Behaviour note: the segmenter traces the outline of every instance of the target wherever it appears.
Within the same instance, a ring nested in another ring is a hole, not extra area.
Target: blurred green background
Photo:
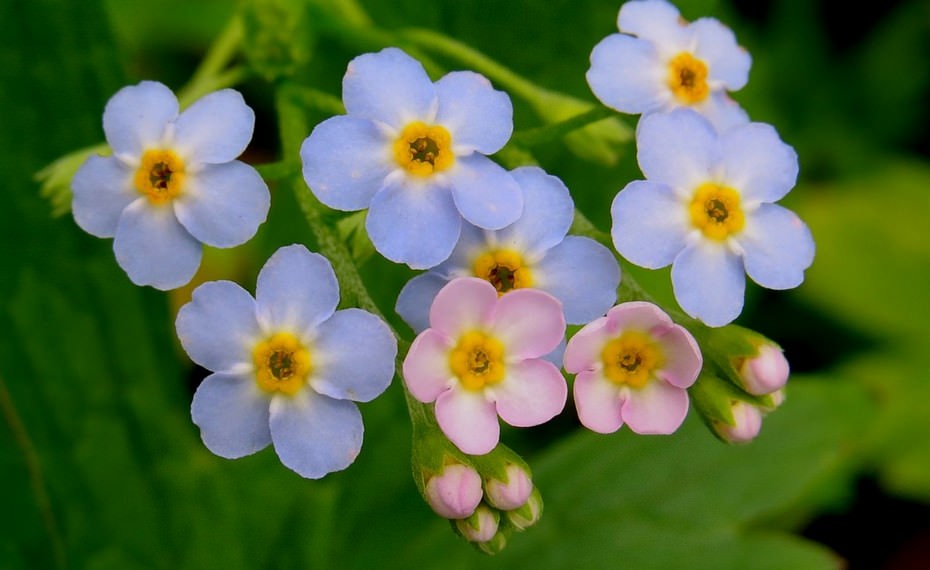
[[[810,225],[819,249],[803,286],[788,293],[751,289],[740,322],[782,343],[794,369],[785,405],[767,418],[761,436],[748,447],[720,445],[694,416],[672,437],[600,436],[578,430],[571,404],[556,422],[533,430],[506,430],[502,438],[529,460],[547,505],[542,520],[492,559],[473,551],[421,502],[409,472],[410,433],[399,380],[378,401],[362,406],[367,432],[362,455],[348,470],[317,481],[306,481],[281,466],[271,449],[231,463],[205,450],[189,417],[190,395],[204,372],[195,370],[174,341],[173,312],[188,292],[170,294],[134,287],[115,263],[110,242],[83,234],[69,215],[53,218],[33,174],[71,150],[102,142],[101,113],[108,98],[123,85],[153,78],[180,89],[239,4],[225,1],[36,0],[0,3],[5,32],[0,39],[0,170],[4,178],[0,225],[0,568],[823,568],[930,567],[930,161],[930,4],[923,0],[874,3],[862,11],[837,0],[679,1],[684,17],[716,16],[733,28],[754,59],[749,86],[734,96],[756,120],[772,123],[801,156],[801,180],[785,202]],[[279,30],[296,38],[280,58],[298,57],[295,79],[337,97],[344,66],[354,55],[379,48],[395,30],[413,26],[435,29],[472,46],[538,84],[596,102],[583,80],[591,47],[615,28],[618,0],[361,1],[384,36],[352,37],[326,0],[308,0]],[[627,181],[639,177],[632,142],[618,147],[619,159],[610,166],[574,155],[558,141],[532,149],[542,166],[565,180],[581,209],[606,231],[610,199]],[[254,242],[235,250],[208,254],[200,279],[234,278],[251,290],[256,271],[275,248],[296,241],[314,245],[290,189],[274,186],[271,217]],[[257,164],[280,158],[272,84],[257,74],[239,86],[258,115],[256,137],[244,159]],[[373,257],[361,268],[382,311],[393,317],[393,298],[411,272]],[[668,272],[634,273],[659,299],[669,299]],[[517,130],[538,127],[541,120],[525,102],[515,98]],[[259,15],[284,2],[247,3]],[[269,49],[260,35],[248,35],[250,49]],[[442,70],[463,67],[436,57]]]

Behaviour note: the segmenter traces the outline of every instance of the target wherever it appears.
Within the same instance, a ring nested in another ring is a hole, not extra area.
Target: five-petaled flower
[[[733,32],[714,18],[702,18],[690,23],[683,21],[676,7],[664,0],[632,0],[622,5],[618,18],[618,27],[621,33],[609,35],[594,47],[590,57],[591,65],[586,76],[593,93],[606,105],[624,113],[643,114],[688,106],[704,115],[720,130],[748,121],[748,116],[726,93],[740,89],[747,83],[751,60],[748,52],[737,44]]]
[[[466,223],[458,243],[450,258],[432,270],[414,278],[401,290],[396,307],[397,311],[417,333],[429,327],[429,308],[437,292],[451,279],[467,276],[481,277],[496,287],[499,293],[530,287],[549,292],[562,303],[567,323],[582,324],[604,314],[615,302],[620,273],[616,260],[608,249],[589,238],[566,235],[573,219],[574,205],[568,190],[560,180],[537,167],[520,167],[511,173],[524,192],[524,212],[516,222],[500,230],[483,230]]]
[[[519,427],[534,426],[548,421],[563,409],[567,396],[566,382],[556,366],[540,358],[553,350],[564,337],[565,323],[560,302],[547,293],[533,289],[519,289],[500,296],[494,286],[481,278],[463,277],[451,281],[436,296],[430,310],[430,327],[416,337],[403,364],[403,374],[407,388],[416,399],[424,403],[435,402],[436,419],[443,433],[464,453],[479,455],[490,452],[499,442],[498,414],[508,424]]]
[[[614,433],[625,423],[637,434],[670,434],[680,426],[687,413],[689,402],[686,389],[694,383],[702,367],[702,357],[696,341],[684,328],[675,324],[659,307],[647,302],[629,302],[615,306],[606,315],[586,325],[568,341],[564,357],[564,365],[567,372],[577,375],[574,385],[574,397],[580,422],[597,433]]]
[[[193,361],[214,372],[199,386],[193,398],[192,416],[208,449],[224,458],[237,458],[254,453],[272,443],[283,464],[305,477],[318,478],[351,465],[360,450],[363,432],[362,418],[354,401],[367,402],[384,392],[393,376],[397,342],[386,324],[374,315],[355,308],[336,311],[339,296],[338,285],[330,263],[323,256],[310,252],[299,244],[280,248],[267,262],[258,276],[255,299],[235,283],[227,281],[208,282],[195,289],[192,301],[180,309],[176,324],[180,342]]]
[[[97,237],[113,237],[116,260],[135,284],[170,290],[189,282],[200,265],[203,244],[224,248],[239,245],[250,239],[267,216],[270,202],[269,190],[254,168],[234,159],[244,151],[253,133],[254,114],[237,91],[226,89],[206,95],[179,115],[179,104],[173,93],[161,83],[146,81],[119,90],[107,103],[102,122],[113,156],[90,156],[72,179],[74,219],[81,228]]]
[[[512,133],[512,105],[507,94],[493,89],[487,78],[472,72],[451,72],[433,84],[420,64],[398,48],[387,48],[378,53],[361,55],[350,62],[343,81],[343,99],[348,114],[327,119],[316,126],[301,148],[304,178],[312,191],[323,204],[339,210],[369,209],[365,226],[376,249],[388,259],[419,269],[433,267],[449,257],[461,231],[462,219],[484,229],[499,229],[518,219],[523,207],[522,192],[508,172],[485,156],[502,148]]]
[[[612,206],[612,239],[618,252],[635,264],[652,269],[671,265],[674,293],[683,310],[711,326],[721,326],[734,320],[742,311],[746,273],[759,285],[773,289],[789,289],[802,283],[805,269],[812,264],[815,246],[809,229],[793,212],[773,203],[786,195],[795,184],[798,171],[797,156],[769,124],[748,123],[719,134],[703,117],[687,108],[666,113],[658,113],[643,117],[637,130],[638,162],[647,179],[629,183],[614,199]]]

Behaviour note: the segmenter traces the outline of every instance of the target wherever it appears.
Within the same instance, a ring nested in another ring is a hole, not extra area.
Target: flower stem
[[[181,107],[185,107],[205,94],[220,88],[236,84],[245,74],[243,68],[238,68],[224,72],[225,68],[237,52],[243,35],[243,29],[241,21],[238,15],[234,15],[227,24],[222,33],[216,38],[186,86],[181,89],[178,96]]]

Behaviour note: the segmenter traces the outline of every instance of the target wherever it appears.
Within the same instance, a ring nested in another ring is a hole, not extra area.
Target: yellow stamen
[[[163,204],[169,202],[181,193],[185,177],[185,164],[172,150],[146,150],[142,157],[141,164],[137,170],[134,179],[134,183],[137,190],[148,198],[152,204]]]
[[[707,238],[721,241],[742,230],[745,224],[745,217],[740,205],[740,194],[734,189],[714,183],[707,182],[699,186],[696,190],[689,207],[689,211],[692,223],[694,227],[701,230]]]
[[[612,382],[638,389],[646,386],[653,377],[654,371],[664,365],[664,357],[661,347],[657,345],[649,334],[633,330],[623,332],[619,337],[608,342],[602,350],[601,356],[604,367],[604,374]]]
[[[446,170],[454,164],[455,160],[451,147],[452,143],[450,133],[443,127],[439,125],[428,125],[416,120],[405,127],[394,143],[394,156],[397,163],[413,175],[426,176]]]
[[[504,353],[504,348],[502,343],[494,337],[478,331],[470,331],[461,336],[455,348],[449,354],[449,364],[452,371],[466,389],[477,391],[502,380],[505,374]]]
[[[475,261],[473,267],[474,275],[491,283],[501,295],[513,289],[532,287],[533,281],[531,272],[518,252],[511,250],[501,249],[503,250],[489,251],[479,256]]]
[[[696,58],[687,52],[682,52],[671,59],[668,65],[668,84],[673,93],[682,104],[693,105],[703,101],[709,96],[709,87],[707,82],[708,72],[706,64],[701,60]]]
[[[255,365],[256,382],[261,389],[270,393],[279,392],[289,395],[294,395],[303,387],[312,369],[312,364],[310,352],[292,333],[280,332],[256,344],[253,350],[253,361]]]

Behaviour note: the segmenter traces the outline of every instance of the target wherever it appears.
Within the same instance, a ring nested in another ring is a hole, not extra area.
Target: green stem
[[[510,142],[523,146],[532,146],[552,141],[590,124],[615,115],[613,111],[605,107],[596,107],[562,121],[514,133]]]
[[[185,108],[200,98],[212,92],[237,85],[248,77],[248,70],[243,66],[239,66],[214,75],[204,77],[198,80],[193,79],[183,88],[179,92],[178,98],[181,109]]]
[[[204,94],[217,89],[208,87],[216,84],[216,79],[236,54],[243,35],[243,28],[239,16],[235,15],[230,20],[222,32],[214,41],[188,83],[179,93],[179,100],[183,108]]]

